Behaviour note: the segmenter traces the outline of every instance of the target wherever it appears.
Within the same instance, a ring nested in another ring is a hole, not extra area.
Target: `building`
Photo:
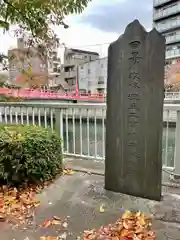
[[[60,74],[60,70],[59,70],[61,63],[60,59],[57,55],[57,49],[49,54],[47,52],[44,48],[40,46],[34,47],[28,46],[22,37],[17,40],[17,48],[10,49],[8,52],[9,66],[9,78],[11,83],[19,85],[26,87],[31,87],[35,86],[40,87],[45,86],[49,86],[49,83],[54,84],[56,78],[58,78]]]
[[[178,0],[154,0],[153,7],[153,17],[154,27],[161,33],[165,36],[166,40],[166,62],[167,64],[176,63],[180,58],[180,1]]]
[[[92,61],[78,65],[78,83],[79,91],[82,93],[89,93],[93,94],[100,93],[106,93],[107,75],[107,57],[99,59]]]
[[[61,83],[64,88],[69,91],[74,91],[76,86],[76,82],[77,78],[78,70],[77,70],[79,65],[87,62],[91,62],[97,59],[99,59],[99,54],[96,52],[87,51],[78,49],[72,49],[65,48],[64,55],[64,60],[62,76],[62,81],[65,83]]]
[[[49,53],[48,60],[48,65],[49,81],[49,86],[52,87],[57,86],[59,82],[60,77],[62,69],[61,68],[61,60],[59,56],[58,58],[58,49],[56,48],[51,52]]]

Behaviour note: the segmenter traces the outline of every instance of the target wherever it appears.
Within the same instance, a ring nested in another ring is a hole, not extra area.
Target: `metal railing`
[[[34,124],[45,127],[49,127],[56,131],[60,135],[63,140],[63,150],[64,156],[69,156],[89,159],[93,159],[99,161],[103,161],[105,157],[105,134],[106,104],[88,104],[84,103],[80,104],[50,103],[41,103],[12,102],[14,103],[6,102],[0,102],[0,123],[30,124]],[[163,161],[163,168],[180,173],[180,150],[179,146],[180,142],[180,104],[164,104],[164,112],[163,116],[164,120],[163,141],[162,151]]]
[[[156,6],[166,3],[170,2],[172,0],[154,0],[154,6]]]
[[[165,100],[180,100],[180,92],[166,92],[165,95]]]
[[[175,28],[180,26],[180,20],[178,19],[172,19],[174,20],[170,20],[166,22],[165,20],[160,23],[155,24],[155,26],[159,32],[163,32],[169,30],[167,29]]]
[[[177,35],[172,35],[172,36],[168,34],[166,36],[165,34],[166,44],[180,41],[180,35],[179,31],[174,33]]]
[[[159,9],[154,12],[154,20],[155,20],[165,17],[170,16],[170,15],[178,13],[180,10],[180,4],[176,4],[178,5],[172,5],[167,8],[163,9]]]

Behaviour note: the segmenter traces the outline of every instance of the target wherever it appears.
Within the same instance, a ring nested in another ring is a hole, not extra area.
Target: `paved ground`
[[[1,224],[0,235],[0,239],[5,240],[38,240],[41,235],[52,235],[57,236],[66,232],[68,236],[66,239],[71,239],[75,240],[77,236],[80,236],[84,229],[96,227],[97,228],[104,224],[116,221],[123,211],[127,209],[137,209],[153,216],[153,225],[157,235],[157,239],[162,240],[170,239],[175,240],[180,240],[180,196],[178,193],[177,189],[168,188],[164,189],[163,199],[160,203],[143,199],[132,197],[126,195],[109,192],[104,190],[104,177],[100,175],[88,174],[84,168],[84,173],[80,172],[76,172],[72,175],[68,175],[62,176],[51,185],[44,190],[38,197],[40,199],[41,203],[36,212],[34,219],[33,225],[21,227],[17,229],[11,229],[9,226]],[[54,215],[67,220],[68,225],[67,229],[63,227],[58,228],[57,226],[44,229],[37,226],[45,219],[50,218]],[[105,204],[105,213],[100,213],[99,208],[101,204]]]

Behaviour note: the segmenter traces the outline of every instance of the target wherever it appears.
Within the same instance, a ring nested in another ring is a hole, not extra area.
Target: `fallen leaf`
[[[45,240],[48,239],[44,236],[41,236],[40,239],[41,240]]]
[[[104,213],[105,212],[104,208],[104,204],[102,204],[99,209],[100,213]]]
[[[58,240],[58,237],[50,236],[42,236],[41,235],[40,240]]]
[[[61,225],[62,222],[58,220],[53,219],[51,222],[51,225]]]
[[[49,227],[51,225],[51,221],[49,220],[44,220],[42,224],[41,223],[40,227],[45,228]]]
[[[73,170],[71,169],[64,169],[63,172],[64,175],[70,175],[74,174]]]

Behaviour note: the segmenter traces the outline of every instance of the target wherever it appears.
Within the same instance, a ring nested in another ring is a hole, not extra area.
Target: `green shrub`
[[[48,129],[42,128],[37,126],[27,125],[0,125],[0,180],[4,181],[8,184],[21,184],[25,182],[25,181],[33,183],[33,182],[49,180],[55,175],[62,169],[62,159],[61,140],[57,134]]]

